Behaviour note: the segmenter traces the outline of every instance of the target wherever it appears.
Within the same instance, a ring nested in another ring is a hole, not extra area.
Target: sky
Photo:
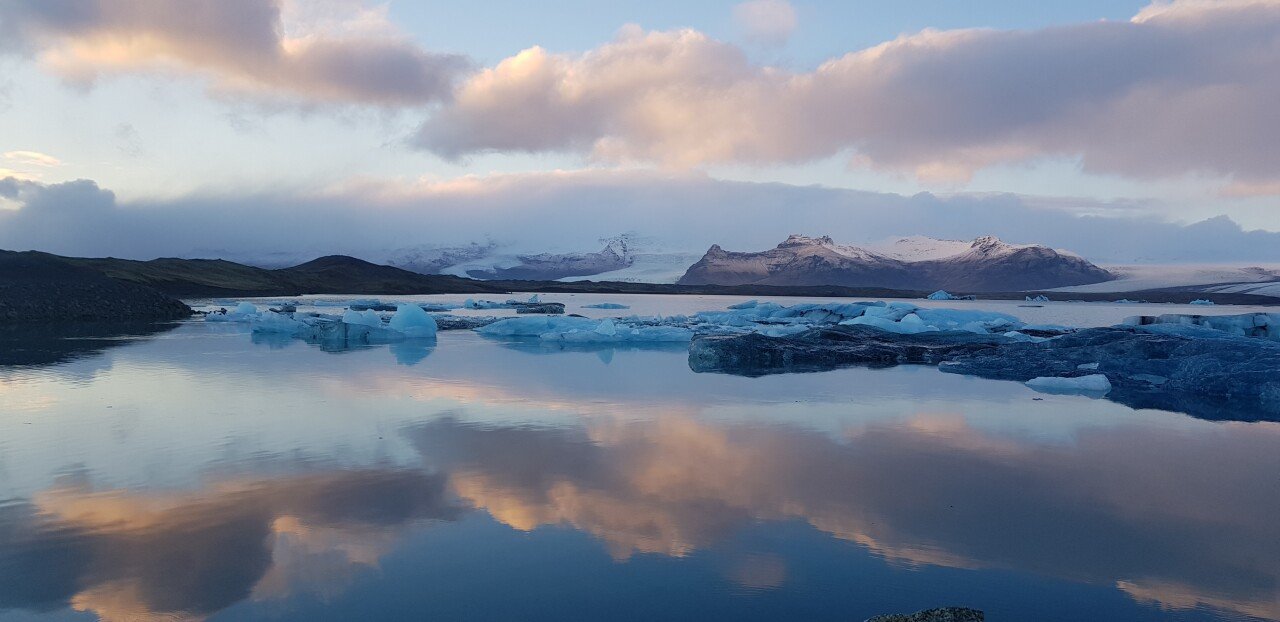
[[[790,1],[601,3],[575,0],[443,2],[316,0],[0,0],[0,248],[129,257],[347,253],[372,257],[393,248],[455,246],[488,241],[519,250],[593,250],[602,238],[629,231],[660,249],[701,251],[714,242],[735,250],[765,249],[792,233],[827,234],[849,244],[920,234],[959,239],[992,233],[1015,242],[1042,242],[1109,262],[1280,262],[1280,0],[1129,2]]]

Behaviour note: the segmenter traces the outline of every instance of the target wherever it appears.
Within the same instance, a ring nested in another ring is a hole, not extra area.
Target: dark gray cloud
[[[1231,176],[1246,190],[1280,178],[1280,112],[1280,3],[1274,1],[1155,3],[1127,22],[1102,21],[1024,31],[968,30],[924,31],[830,60],[807,74],[752,64],[739,48],[692,30],[650,33],[627,28],[615,41],[580,55],[556,54],[535,47],[475,75],[460,87],[453,101],[425,122],[415,140],[421,148],[449,157],[488,151],[572,151],[607,160],[656,162],[679,166],[732,162],[765,164],[806,161],[847,153],[872,168],[911,172],[925,180],[960,181],[985,166],[1048,157],[1080,158],[1086,171],[1149,178],[1195,173]]]
[[[397,32],[375,9],[358,9],[351,22],[291,36],[286,33],[280,0],[192,0],[172,3],[166,0],[8,0],[0,5],[0,36],[9,50],[36,55],[44,65],[75,81],[89,81],[102,72],[139,71],[190,72],[209,78],[219,91],[291,98],[311,102],[366,103],[380,105],[416,105],[438,100],[448,94],[455,76],[468,66],[462,57],[428,52]]]
[[[768,183],[727,182],[697,176],[618,171],[586,171],[468,178],[438,183],[373,183],[326,191],[238,192],[234,189],[163,200],[120,202],[112,192],[86,180],[55,184],[9,179],[0,180],[0,196],[20,209],[0,210],[0,249],[34,249],[72,255],[153,258],[159,256],[218,256],[243,259],[285,253],[308,257],[341,252],[378,260],[387,250],[416,246],[452,246],[490,238],[515,250],[598,250],[598,239],[629,231],[674,250],[701,252],[714,242],[732,249],[754,250],[772,246],[790,233],[828,234],[845,243],[873,242],[904,234],[966,239],[992,233],[1013,242],[1035,242],[1073,250],[1097,262],[1280,262],[1280,233],[1244,230],[1225,216],[1190,225],[1171,224],[1122,204],[1115,208],[1095,201],[996,195],[914,196]],[[1114,212],[1115,216],[1077,215],[1080,210],[1091,214]]]

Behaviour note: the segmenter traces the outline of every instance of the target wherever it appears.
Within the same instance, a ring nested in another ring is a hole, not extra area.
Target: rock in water
[[[985,617],[983,611],[959,607],[945,607],[921,611],[911,614],[897,614],[876,616],[867,620],[866,622],[985,622]]]

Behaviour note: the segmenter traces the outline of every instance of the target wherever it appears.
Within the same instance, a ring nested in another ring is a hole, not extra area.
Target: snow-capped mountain
[[[880,287],[922,290],[942,288],[968,292],[999,291],[1019,291],[1095,283],[1115,278],[1109,272],[1071,253],[1037,245],[1008,244],[992,236],[981,237],[969,243],[918,237],[904,238],[888,244],[870,247],[839,245],[827,236],[815,238],[793,234],[774,249],[760,252],[729,252],[715,245],[677,281],[684,284],[838,285],[856,287]]]
[[[624,269],[632,265],[634,258],[628,235],[621,235],[601,241],[606,244],[601,251],[585,253],[542,253],[516,256],[517,263],[509,266],[498,266],[467,270],[466,274],[473,278],[486,279],[554,280],[568,277],[587,276]]]
[[[389,253],[385,260],[385,264],[423,274],[437,274],[452,266],[483,258],[493,253],[497,245],[491,241],[484,244],[473,242],[469,245],[456,247],[415,247],[398,249]]]

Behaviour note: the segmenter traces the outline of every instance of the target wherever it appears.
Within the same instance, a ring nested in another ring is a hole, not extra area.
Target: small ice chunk
[[[1089,363],[1081,364],[1077,365],[1077,369],[1084,370],[1097,370],[1100,364],[1098,362]]]
[[[1216,304],[1211,300],[1207,299],[1197,299],[1192,301],[1188,304],[1195,305],[1212,305]]]
[[[343,322],[348,324],[370,326],[370,327],[381,328],[383,325],[381,317],[375,312],[371,310],[359,311],[355,311],[348,309],[344,314],[342,318]]]
[[[1112,387],[1106,376],[1101,374],[1094,374],[1078,377],[1038,377],[1026,382],[1025,385],[1037,391],[1053,393],[1071,393],[1104,394],[1110,391]]]
[[[753,299],[746,301],[730,305],[726,308],[733,310],[739,310],[750,309],[754,308],[759,304],[758,300]]]

